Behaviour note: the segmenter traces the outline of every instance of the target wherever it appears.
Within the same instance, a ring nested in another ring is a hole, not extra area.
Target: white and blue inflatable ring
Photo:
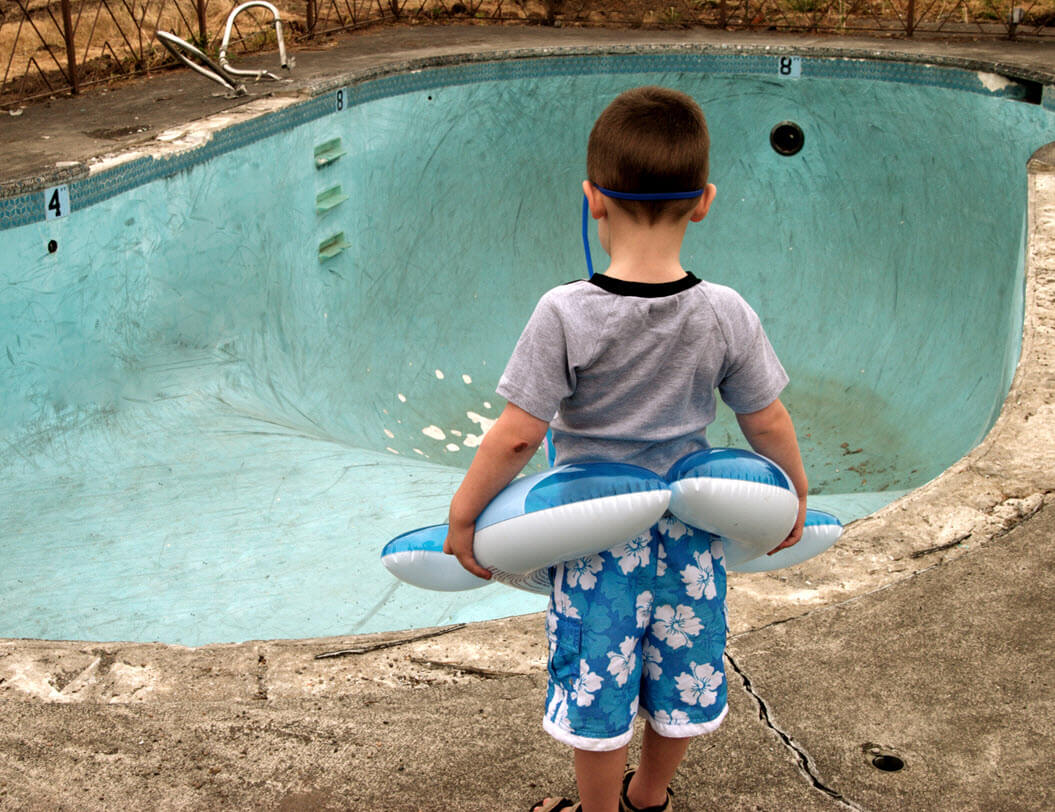
[[[729,571],[756,573],[780,569],[797,565],[827,550],[840,538],[843,528],[838,518],[829,513],[811,508],[807,508],[802,538],[796,544],[771,555],[766,554],[737,564],[725,563]],[[736,543],[724,538],[723,542],[726,550]]]
[[[494,574],[494,581],[545,595],[550,589],[548,569],[557,562],[577,559],[606,550],[645,532],[668,510],[684,522],[722,537],[728,570],[761,572],[800,563],[830,547],[842,532],[836,517],[809,509],[802,541],[772,556],[765,555],[783,540],[794,524],[799,502],[787,475],[770,460],[751,452],[732,449],[706,449],[686,456],[673,466],[665,479],[641,467],[615,463],[588,463],[562,466],[514,481],[488,505],[477,520],[473,555]],[[383,566],[403,581],[430,590],[457,591],[476,588],[491,583],[464,570],[455,558],[442,552],[447,525],[434,525],[404,533],[386,544],[381,555]]]
[[[728,448],[708,448],[687,455],[674,464],[667,475],[671,490],[670,512],[687,524],[726,538],[726,566],[736,565],[768,553],[787,537],[794,525],[798,512],[798,497],[788,475],[771,460],[752,452]]]
[[[474,557],[502,583],[530,591],[549,593],[548,568],[559,562],[592,555],[641,534],[658,521],[668,507],[671,492],[665,480],[647,469],[619,463],[593,463],[580,465],[565,465],[513,481],[487,506],[477,519],[474,541]],[[469,589],[489,583],[464,570],[454,557],[442,553],[447,525],[434,525],[406,533],[390,541],[382,551],[382,562],[387,569],[402,580],[424,588],[446,591]]]
[[[476,521],[474,556],[481,565],[492,570],[521,575],[565,561],[594,554],[641,534],[658,521],[669,506],[671,495],[667,481],[645,468],[617,463],[592,463],[581,465],[563,465],[535,475],[515,480],[484,509]]]

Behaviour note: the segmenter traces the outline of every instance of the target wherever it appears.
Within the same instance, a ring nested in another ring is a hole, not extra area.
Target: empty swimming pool
[[[493,617],[538,609],[542,599],[497,586],[462,594],[426,593],[396,582],[380,565],[377,552],[388,537],[439,520],[481,436],[502,408],[493,386],[539,293],[585,273],[577,223],[587,131],[608,100],[626,87],[648,83],[676,86],[697,98],[710,119],[717,201],[708,220],[690,231],[682,263],[702,277],[737,287],[760,313],[793,380],[785,399],[797,421],[815,503],[850,521],[933,478],[977,443],[992,424],[1010,384],[1021,339],[1027,157],[1053,137],[1052,111],[1041,88],[990,74],[914,64],[740,53],[676,53],[538,58],[461,64],[355,82],[215,134],[204,146],[114,166],[80,181],[1,202],[0,342],[5,348],[0,396],[0,636],[198,643],[367,632]],[[798,126],[801,150],[788,155],[770,136],[785,121]],[[709,434],[714,445],[742,445],[726,412]]]

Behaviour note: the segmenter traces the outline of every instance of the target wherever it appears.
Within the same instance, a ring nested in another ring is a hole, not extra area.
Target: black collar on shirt
[[[606,276],[602,274],[595,274],[588,281],[607,292],[622,296],[646,298],[659,298],[678,294],[698,284],[701,280],[688,271],[686,276],[680,279],[669,282],[659,283],[647,283],[628,281]]]

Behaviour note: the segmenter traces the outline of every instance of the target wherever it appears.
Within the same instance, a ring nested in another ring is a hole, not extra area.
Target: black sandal
[[[674,795],[674,791],[669,787],[667,789],[667,796],[663,804],[642,808],[635,807],[628,799],[627,794],[628,787],[631,780],[636,771],[635,767],[626,770],[623,779],[622,787],[620,795],[620,812],[673,812],[672,807],[672,799]]]
[[[581,805],[563,797],[551,798],[548,802],[544,799],[539,801],[530,808],[530,812],[561,812],[566,810],[566,812],[581,812]]]

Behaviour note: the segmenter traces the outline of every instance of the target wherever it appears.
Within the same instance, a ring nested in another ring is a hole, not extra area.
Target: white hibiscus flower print
[[[675,709],[670,712],[659,710],[652,713],[653,718],[659,723],[667,725],[673,725],[688,724],[690,720],[686,712]]]
[[[661,543],[657,545],[657,577],[661,577],[665,574],[667,569],[666,560],[666,551],[664,545]]]
[[[634,652],[636,641],[635,637],[627,636],[619,647],[619,651],[610,651],[606,653],[609,659],[607,671],[614,676],[617,685],[624,686],[636,666],[636,656]]]
[[[620,569],[624,574],[628,574],[635,569],[639,567],[647,566],[650,560],[651,533],[647,532],[628,541],[624,544],[611,549],[611,554],[618,560]]]
[[[554,592],[553,597],[553,607],[555,612],[566,617],[578,619],[582,617],[579,612],[572,603],[570,596],[563,592]]]
[[[636,614],[636,624],[639,629],[644,629],[648,624],[651,614],[653,599],[653,593],[646,590],[638,595],[635,606]]]
[[[643,664],[645,671],[650,679],[654,680],[658,680],[662,674],[662,668],[660,664],[662,661],[662,655],[658,648],[645,642],[642,649]]]
[[[659,529],[671,540],[676,540],[681,538],[690,532],[684,523],[672,516],[664,516],[659,520],[658,525]]]
[[[656,619],[652,625],[652,632],[655,637],[665,642],[669,646],[674,649],[686,646],[691,647],[692,643],[689,637],[699,634],[703,625],[691,607],[680,605],[676,607],[666,605],[655,610],[654,615]]]
[[[600,572],[603,566],[603,562],[600,555],[595,555],[573,561],[567,562],[565,572],[567,582],[569,586],[589,590],[593,589],[596,584],[596,573]]]
[[[715,670],[712,665],[705,663],[698,666],[694,661],[690,666],[691,672],[683,673],[676,678],[675,683],[679,691],[682,702],[689,705],[698,704],[704,707],[714,704],[717,699],[717,692],[723,681],[723,675]]]
[[[590,671],[586,659],[580,659],[580,675],[573,683],[569,696],[581,707],[591,705],[594,699],[594,693],[600,689],[604,678]]]
[[[547,717],[555,721],[560,720],[559,709],[565,703],[567,695],[565,689],[558,684],[552,684],[553,691],[552,696],[547,707]],[[566,719],[562,720],[566,723]]]
[[[719,536],[713,536],[710,547],[711,556],[713,560],[724,560],[724,544]]]
[[[557,638],[557,628],[559,620],[558,616],[575,619],[580,619],[581,615],[572,603],[570,597],[562,591],[555,590],[551,599],[551,605],[546,618],[546,633],[551,645],[555,647]]]
[[[697,565],[688,564],[681,572],[681,579],[686,585],[686,594],[698,600],[704,597],[714,599],[717,593],[712,566],[709,557],[702,553],[697,552],[693,555]]]

